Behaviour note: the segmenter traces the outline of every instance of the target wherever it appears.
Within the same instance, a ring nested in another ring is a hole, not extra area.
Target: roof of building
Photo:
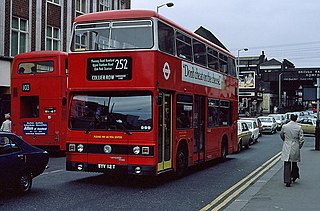
[[[194,33],[199,35],[204,38],[208,40],[222,48],[229,52],[230,52],[220,41],[214,34],[202,26],[200,26]]]
[[[260,66],[278,66],[283,64],[279,61],[273,58],[273,59],[267,61],[261,64]]]

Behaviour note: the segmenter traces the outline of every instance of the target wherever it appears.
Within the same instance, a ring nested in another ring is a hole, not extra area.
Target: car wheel
[[[250,138],[248,142],[245,146],[245,149],[249,149],[249,146],[252,141],[252,138]]]
[[[23,172],[18,179],[18,182],[17,187],[19,192],[24,193],[30,191],[30,190],[32,186],[32,178],[31,173],[27,172]]]
[[[241,152],[242,148],[242,141],[241,139],[238,143],[238,152]]]

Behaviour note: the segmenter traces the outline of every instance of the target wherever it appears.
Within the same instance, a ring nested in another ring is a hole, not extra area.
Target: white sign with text
[[[226,78],[223,74],[217,73],[201,67],[182,61],[182,81],[205,86],[220,89],[225,89],[225,82]]]

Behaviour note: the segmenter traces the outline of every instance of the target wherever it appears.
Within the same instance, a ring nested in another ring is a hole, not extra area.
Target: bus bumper
[[[79,162],[68,162],[67,160],[66,165],[66,170],[69,171],[89,172],[110,173],[119,173],[133,175],[143,175],[148,176],[146,175],[151,175],[155,176],[156,174],[156,167],[154,166],[131,165],[125,165],[127,166],[122,165],[106,164],[94,164]]]

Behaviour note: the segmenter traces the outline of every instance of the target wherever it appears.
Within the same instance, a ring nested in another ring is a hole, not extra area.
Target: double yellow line
[[[207,205],[200,210],[200,211],[204,211],[208,210],[217,211],[224,207],[227,204],[236,197],[259,177],[273,166],[280,160],[281,152],[280,152],[267,161],[251,173],[246,177],[241,180],[230,188],[220,195]],[[230,192],[234,192],[226,198],[225,198]]]

